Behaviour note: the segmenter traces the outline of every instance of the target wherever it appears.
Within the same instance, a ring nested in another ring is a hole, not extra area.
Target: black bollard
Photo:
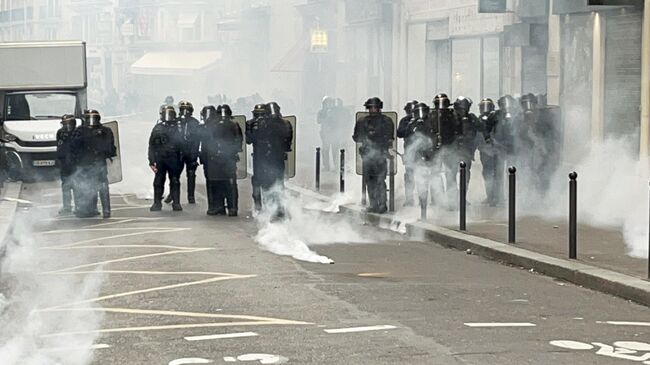
[[[340,152],[340,193],[345,193],[345,149],[341,149]]]
[[[508,223],[508,242],[512,244],[516,242],[516,171],[516,167],[512,166],[508,169],[509,175],[509,205],[508,216],[509,214]]]
[[[362,195],[361,204],[362,206],[366,206],[367,204],[367,181],[365,173],[363,176],[362,174]]]
[[[316,148],[316,162],[315,167],[316,165],[315,176],[315,185],[316,191],[320,191],[321,173],[321,148],[319,147],[320,148]]]
[[[463,160],[460,164],[460,200],[459,204],[460,220],[460,231],[466,231],[466,195],[467,191],[466,180],[467,179],[466,172],[467,174],[466,168],[466,164]]]
[[[649,223],[648,238],[648,280],[650,280],[650,219],[649,219]],[[649,213],[649,218],[650,218],[650,211]],[[650,208],[650,205],[649,206]]]
[[[570,189],[569,193],[570,197],[569,218],[569,259],[577,259],[577,179],[578,175],[576,172],[572,172],[569,176],[570,180]]]
[[[394,175],[395,167],[395,157],[391,154],[389,157],[389,193],[390,191],[389,200],[389,211],[391,212],[395,212],[395,173]]]

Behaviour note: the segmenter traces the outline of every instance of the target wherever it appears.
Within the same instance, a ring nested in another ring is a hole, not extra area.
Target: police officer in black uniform
[[[434,108],[431,114],[434,130],[436,137],[436,146],[441,164],[437,165],[444,170],[446,185],[446,200],[447,208],[451,209],[456,199],[455,193],[457,189],[456,180],[456,174],[458,170],[459,161],[457,139],[462,133],[462,128],[450,107],[450,99],[446,94],[442,93],[435,96],[433,102]]]
[[[196,173],[198,163],[200,140],[200,122],[192,116],[194,109],[193,105],[187,101],[181,101],[179,104],[180,122],[179,126],[184,140],[184,147],[182,152],[183,164],[185,168],[185,172],[187,179],[187,196],[189,204],[195,204],[195,195]]]
[[[458,152],[459,162],[463,160],[466,164],[466,184],[469,186],[472,165],[477,147],[478,123],[478,117],[474,114],[470,112],[473,101],[469,98],[463,96],[459,96],[453,105],[455,117],[457,118],[457,122],[461,129],[461,130],[458,140]]]
[[[242,151],[242,144],[243,136],[240,126],[232,119],[232,111],[229,105],[221,105],[215,110],[213,106],[205,108],[205,123],[203,135],[201,141],[201,151],[200,160],[204,167],[208,200],[208,215],[226,215],[226,206],[228,216],[234,217],[238,215],[237,171],[238,154]]]
[[[419,203],[421,208],[425,208],[428,203],[428,198],[431,185],[432,164],[435,154],[435,132],[429,106],[423,103],[418,103],[413,108],[413,120],[407,132],[410,136],[411,142],[408,149],[405,149],[405,153],[412,162],[412,171],[414,180],[417,188]]]
[[[148,157],[150,167],[155,174],[154,183],[154,202],[150,209],[153,212],[162,210],[162,200],[164,192],[164,184],[167,177],[170,179],[170,194],[172,197],[172,209],[175,211],[182,211],[182,207],[180,203],[180,176],[183,168],[182,153],[184,145],[184,139],[178,127],[178,121],[176,112],[173,106],[168,106],[164,111],[163,122],[156,125],[153,129],[149,140]]]
[[[104,218],[110,218],[111,214],[110,197],[107,166],[107,160],[116,156],[117,152],[114,141],[114,136],[111,130],[101,124],[101,116],[97,110],[85,110],[83,117],[84,123],[81,128],[75,129],[73,148],[80,171],[78,185],[82,185],[80,199],[76,200],[80,202],[81,207],[76,209],[75,213],[79,217],[89,217],[97,215],[97,199],[98,193],[102,208],[102,214]]]
[[[262,205],[262,196],[266,195],[271,207],[275,209],[272,213],[272,218],[283,218],[285,214],[280,195],[284,189],[285,163],[292,148],[293,134],[293,129],[290,123],[282,118],[280,107],[276,102],[266,104],[267,115],[254,120],[251,126],[250,140],[253,146],[253,166],[254,174],[253,178],[260,189],[261,196],[254,197],[256,207]]]
[[[507,122],[501,123],[501,119],[499,114],[492,99],[486,98],[479,103],[480,116],[479,119],[479,130],[482,137],[479,140],[478,147],[482,168],[482,173],[484,180],[487,198],[486,203],[493,207],[503,202],[503,177],[505,173],[504,157],[507,153],[508,139],[508,135],[507,130],[508,126]]]
[[[363,163],[363,173],[367,186],[370,204],[367,212],[383,214],[388,211],[387,206],[386,178],[388,166],[387,161],[389,157],[389,150],[393,147],[395,128],[393,121],[388,117],[382,114],[383,102],[378,97],[374,97],[367,100],[364,105],[369,112],[371,114],[356,123],[353,136],[353,140],[360,145],[359,150]]]
[[[418,101],[414,100],[407,103],[404,108],[406,115],[399,121],[397,132],[397,137],[404,139],[404,154],[402,155],[402,159],[405,169],[404,177],[405,197],[405,206],[413,206],[414,183],[414,154],[409,150],[415,141],[414,134],[414,125],[416,120],[413,114],[413,110],[419,103]]]
[[[256,139],[256,134],[259,127],[269,115],[268,109],[266,104],[256,104],[252,112],[253,118],[247,121],[245,134],[246,138],[246,143],[253,146]],[[254,211],[259,212],[262,208],[262,199],[260,183],[260,177],[256,177],[254,173],[251,179],[252,187],[252,195],[254,203]],[[255,161],[255,153],[253,153],[253,161]]]
[[[330,96],[325,96],[322,101],[322,108],[318,111],[317,118],[317,122],[320,126],[320,131],[323,166],[325,171],[330,171],[330,152],[332,152],[333,158],[336,161],[336,154],[339,144],[335,137],[336,131],[337,114],[336,109],[336,100]]]
[[[74,175],[76,171],[75,161],[73,151],[73,136],[77,122],[74,115],[67,114],[62,116],[61,127],[57,132],[56,136],[57,144],[57,160],[60,172],[62,195],[62,207],[59,211],[59,215],[67,215],[72,213],[72,206],[74,182]]]

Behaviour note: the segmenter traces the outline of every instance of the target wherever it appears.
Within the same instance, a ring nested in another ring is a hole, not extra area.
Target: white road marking
[[[182,359],[177,359],[170,362],[169,361],[169,365],[175,365],[194,364],[208,364],[214,362],[212,361],[207,359],[199,358],[180,358]]]
[[[190,341],[203,341],[207,340],[226,339],[235,338],[254,337],[259,335],[254,332],[243,332],[239,333],[220,334],[212,335],[192,336],[184,337],[185,340]]]
[[[105,223],[101,223],[92,225],[86,226],[86,228],[90,228],[101,227],[109,225],[115,225],[125,223],[134,222],[132,221],[137,221],[137,219],[122,219],[124,220],[113,221]]]
[[[225,362],[235,362],[237,361],[236,358],[228,356],[223,358]]]
[[[650,327],[650,322],[638,322],[618,321],[598,321],[595,323],[602,324],[606,324],[620,326],[631,326],[646,327]]]
[[[390,325],[379,325],[377,326],[373,326],[357,327],[351,328],[329,329],[324,329],[325,332],[330,334],[349,333],[359,332],[374,331],[385,330],[396,329],[397,327]]]
[[[188,229],[173,230],[165,229],[157,229],[159,230],[154,230],[139,232],[116,235],[100,237],[75,242],[68,244],[57,245],[47,246],[50,247],[69,247],[76,246],[89,243],[121,238],[143,235],[147,234],[166,233],[172,233],[176,232],[190,230]]]
[[[245,362],[252,361],[258,362],[261,364],[280,364],[288,362],[289,359],[278,355],[253,353],[251,354],[246,354],[238,356],[237,360]]]
[[[590,350],[594,348],[592,345],[585,343],[575,341],[567,340],[556,340],[548,342],[553,346],[554,346],[566,349],[575,350]]]
[[[85,347],[81,346],[82,347],[76,347],[74,346],[64,347],[46,348],[45,351],[50,352],[61,352],[80,351],[84,351],[102,349],[110,348],[112,346],[105,344],[96,344],[89,346]]]
[[[464,323],[465,326],[475,328],[485,328],[508,327],[535,327],[536,325],[537,324],[521,322],[522,323],[505,323],[507,322],[500,323],[496,322],[494,323]]]

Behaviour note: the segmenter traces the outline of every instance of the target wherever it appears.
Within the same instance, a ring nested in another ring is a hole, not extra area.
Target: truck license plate
[[[33,166],[38,167],[55,166],[56,162],[55,160],[34,160],[33,162]]]

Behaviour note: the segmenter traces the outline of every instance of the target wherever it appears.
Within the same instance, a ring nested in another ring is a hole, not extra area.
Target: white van
[[[72,114],[79,118],[87,107],[86,46],[84,42],[69,41],[71,42],[46,42],[0,43],[0,121],[0,140],[6,151],[11,177],[18,179],[35,173],[56,170],[56,133],[60,126],[61,115]]]

